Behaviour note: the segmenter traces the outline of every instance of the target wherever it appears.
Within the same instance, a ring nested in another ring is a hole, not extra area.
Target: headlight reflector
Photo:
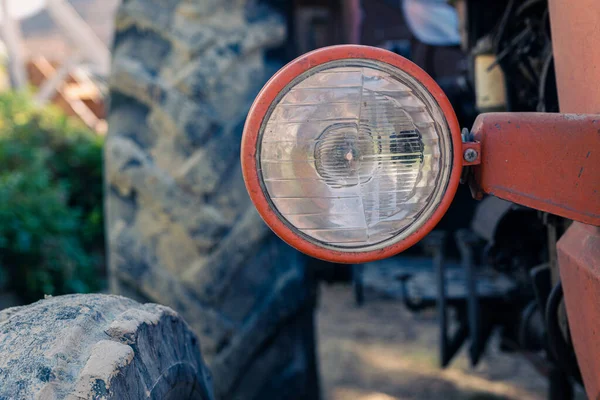
[[[245,179],[252,198],[261,212],[256,196],[269,206],[269,215],[260,214],[281,237],[291,234],[297,239],[292,245],[301,243],[323,251],[318,254],[308,251],[312,255],[334,261],[352,262],[373,257],[414,235],[431,219],[450,190],[452,197],[456,188],[449,184],[456,166],[455,141],[458,127],[450,124],[436,96],[414,76],[389,62],[390,58],[420,70],[407,60],[387,51],[359,46],[338,46],[306,55],[304,60],[329,51],[343,58],[325,57],[309,68],[302,67],[299,59],[288,65],[269,82],[255,103],[245,130],[242,157]],[[358,58],[344,52],[343,48],[366,49],[382,57]],[[282,235],[269,221],[272,213],[289,231]],[[258,105],[264,111],[259,124],[252,120]],[[278,88],[277,92],[267,93],[270,102],[259,104],[274,83]],[[300,73],[288,76],[284,73],[295,64]],[[254,148],[252,160],[243,150]],[[447,101],[437,86],[438,93]],[[253,143],[246,143],[249,136]]]

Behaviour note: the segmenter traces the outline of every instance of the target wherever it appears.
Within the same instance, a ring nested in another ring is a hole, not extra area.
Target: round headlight
[[[442,91],[428,75],[406,59],[385,50],[361,46],[335,46],[310,53],[290,63],[273,77],[258,96],[249,114],[242,143],[242,166],[248,191],[260,214],[270,227],[289,244],[310,255],[331,261],[357,263],[386,257],[398,253],[415,243],[431,230],[445,212],[455,193],[462,165],[460,132],[453,110]]]

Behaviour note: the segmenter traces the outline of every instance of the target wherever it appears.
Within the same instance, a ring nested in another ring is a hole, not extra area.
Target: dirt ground
[[[360,309],[355,305],[351,286],[322,286],[318,319],[318,341],[323,390],[327,400],[381,400],[414,399],[480,400],[491,399],[540,400],[546,398],[547,383],[523,357],[516,355],[512,356],[501,353],[493,345],[488,347],[485,359],[474,369],[470,369],[464,350],[447,370],[438,369],[438,331],[434,314],[416,316],[407,311],[399,302],[367,299],[366,304]]]

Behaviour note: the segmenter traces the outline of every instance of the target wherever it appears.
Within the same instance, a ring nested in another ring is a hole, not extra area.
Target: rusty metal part
[[[577,358],[589,398],[596,399],[600,397],[600,382],[599,378],[600,370],[600,340],[598,340],[598,328],[600,324],[600,228],[578,223],[574,223],[558,242],[558,253],[562,283],[564,288],[570,330],[573,340]]]
[[[592,225],[600,225],[600,115],[559,114],[537,113],[491,113],[478,116],[472,131],[475,140],[481,142],[481,164],[473,169],[476,181],[483,192],[526,206]]]

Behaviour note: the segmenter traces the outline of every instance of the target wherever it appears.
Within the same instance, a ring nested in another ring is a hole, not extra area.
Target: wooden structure
[[[75,117],[100,134],[106,133],[107,128],[103,96],[99,88],[87,75],[76,69],[71,70],[67,65],[60,67],[41,56],[28,61],[26,68],[29,81],[34,87],[38,88],[38,101],[45,102],[42,95],[49,92],[48,100],[64,110],[67,115]]]

